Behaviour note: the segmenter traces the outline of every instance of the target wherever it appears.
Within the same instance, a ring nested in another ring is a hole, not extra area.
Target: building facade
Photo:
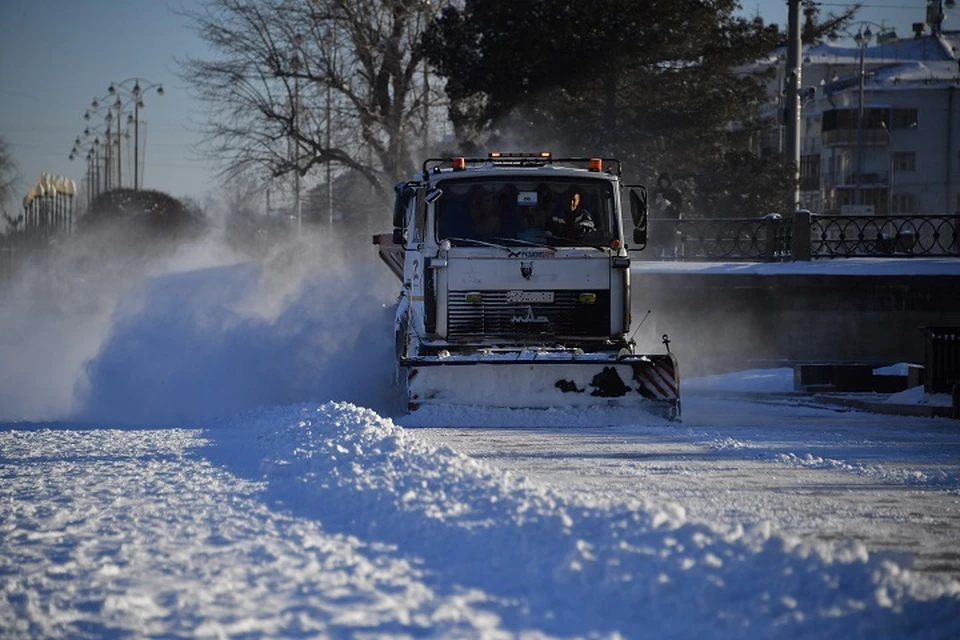
[[[802,206],[819,213],[882,215],[950,213],[960,211],[960,40],[960,32],[947,32],[934,36],[919,35],[903,40],[882,32],[874,45],[864,41],[860,47],[848,48],[825,44],[804,47],[802,74],[800,193]],[[783,126],[779,122],[755,149],[759,154],[782,153]],[[772,96],[781,96],[783,70],[778,70],[777,77],[771,81]],[[774,113],[781,113],[780,104],[774,105]],[[782,66],[779,55],[774,62]]]

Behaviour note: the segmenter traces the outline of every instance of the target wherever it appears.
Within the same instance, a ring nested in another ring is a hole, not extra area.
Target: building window
[[[904,194],[894,194],[892,199],[893,209],[893,213],[898,214],[910,214],[916,212],[916,196],[913,194],[906,193]]]
[[[803,191],[811,191],[820,189],[820,155],[803,155],[800,160],[800,189]]]
[[[912,172],[916,171],[916,153],[911,151],[909,152],[898,152],[894,153],[894,170],[898,172]]]
[[[892,128],[897,129],[913,129],[918,127],[918,112],[916,108],[894,108],[891,115],[892,121]]]

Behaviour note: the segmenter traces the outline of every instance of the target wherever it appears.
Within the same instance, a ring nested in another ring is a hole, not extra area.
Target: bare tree
[[[219,159],[228,178],[254,172],[267,181],[299,172],[301,176],[322,165],[355,171],[380,191],[407,175],[415,168],[410,148],[428,125],[424,103],[430,98],[423,72],[422,34],[437,8],[425,0],[210,0],[203,10],[185,13],[214,53],[213,59],[185,59],[183,78],[210,108],[210,117],[204,128],[207,151]]]

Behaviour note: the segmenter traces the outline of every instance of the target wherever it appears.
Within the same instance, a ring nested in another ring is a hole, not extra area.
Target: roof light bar
[[[527,158],[550,159],[552,156],[551,152],[545,151],[536,153],[518,152],[502,152],[497,151],[489,153],[489,159],[514,158]]]

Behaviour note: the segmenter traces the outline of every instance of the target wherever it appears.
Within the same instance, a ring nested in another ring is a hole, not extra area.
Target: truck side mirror
[[[394,186],[395,194],[395,201],[393,217],[393,226],[397,229],[405,229],[406,225],[406,211],[411,199],[415,195],[415,190],[407,183],[399,183]]]
[[[443,192],[440,188],[434,188],[427,192],[423,200],[428,204],[433,204],[442,196]]]
[[[634,248],[640,250],[645,249],[647,242],[647,230],[648,208],[647,193],[644,187],[630,189],[629,197],[631,210],[631,214],[634,225],[633,238]]]
[[[647,230],[645,229],[635,228],[633,234],[633,242],[634,244],[632,248],[639,250],[645,249],[647,242]]]

